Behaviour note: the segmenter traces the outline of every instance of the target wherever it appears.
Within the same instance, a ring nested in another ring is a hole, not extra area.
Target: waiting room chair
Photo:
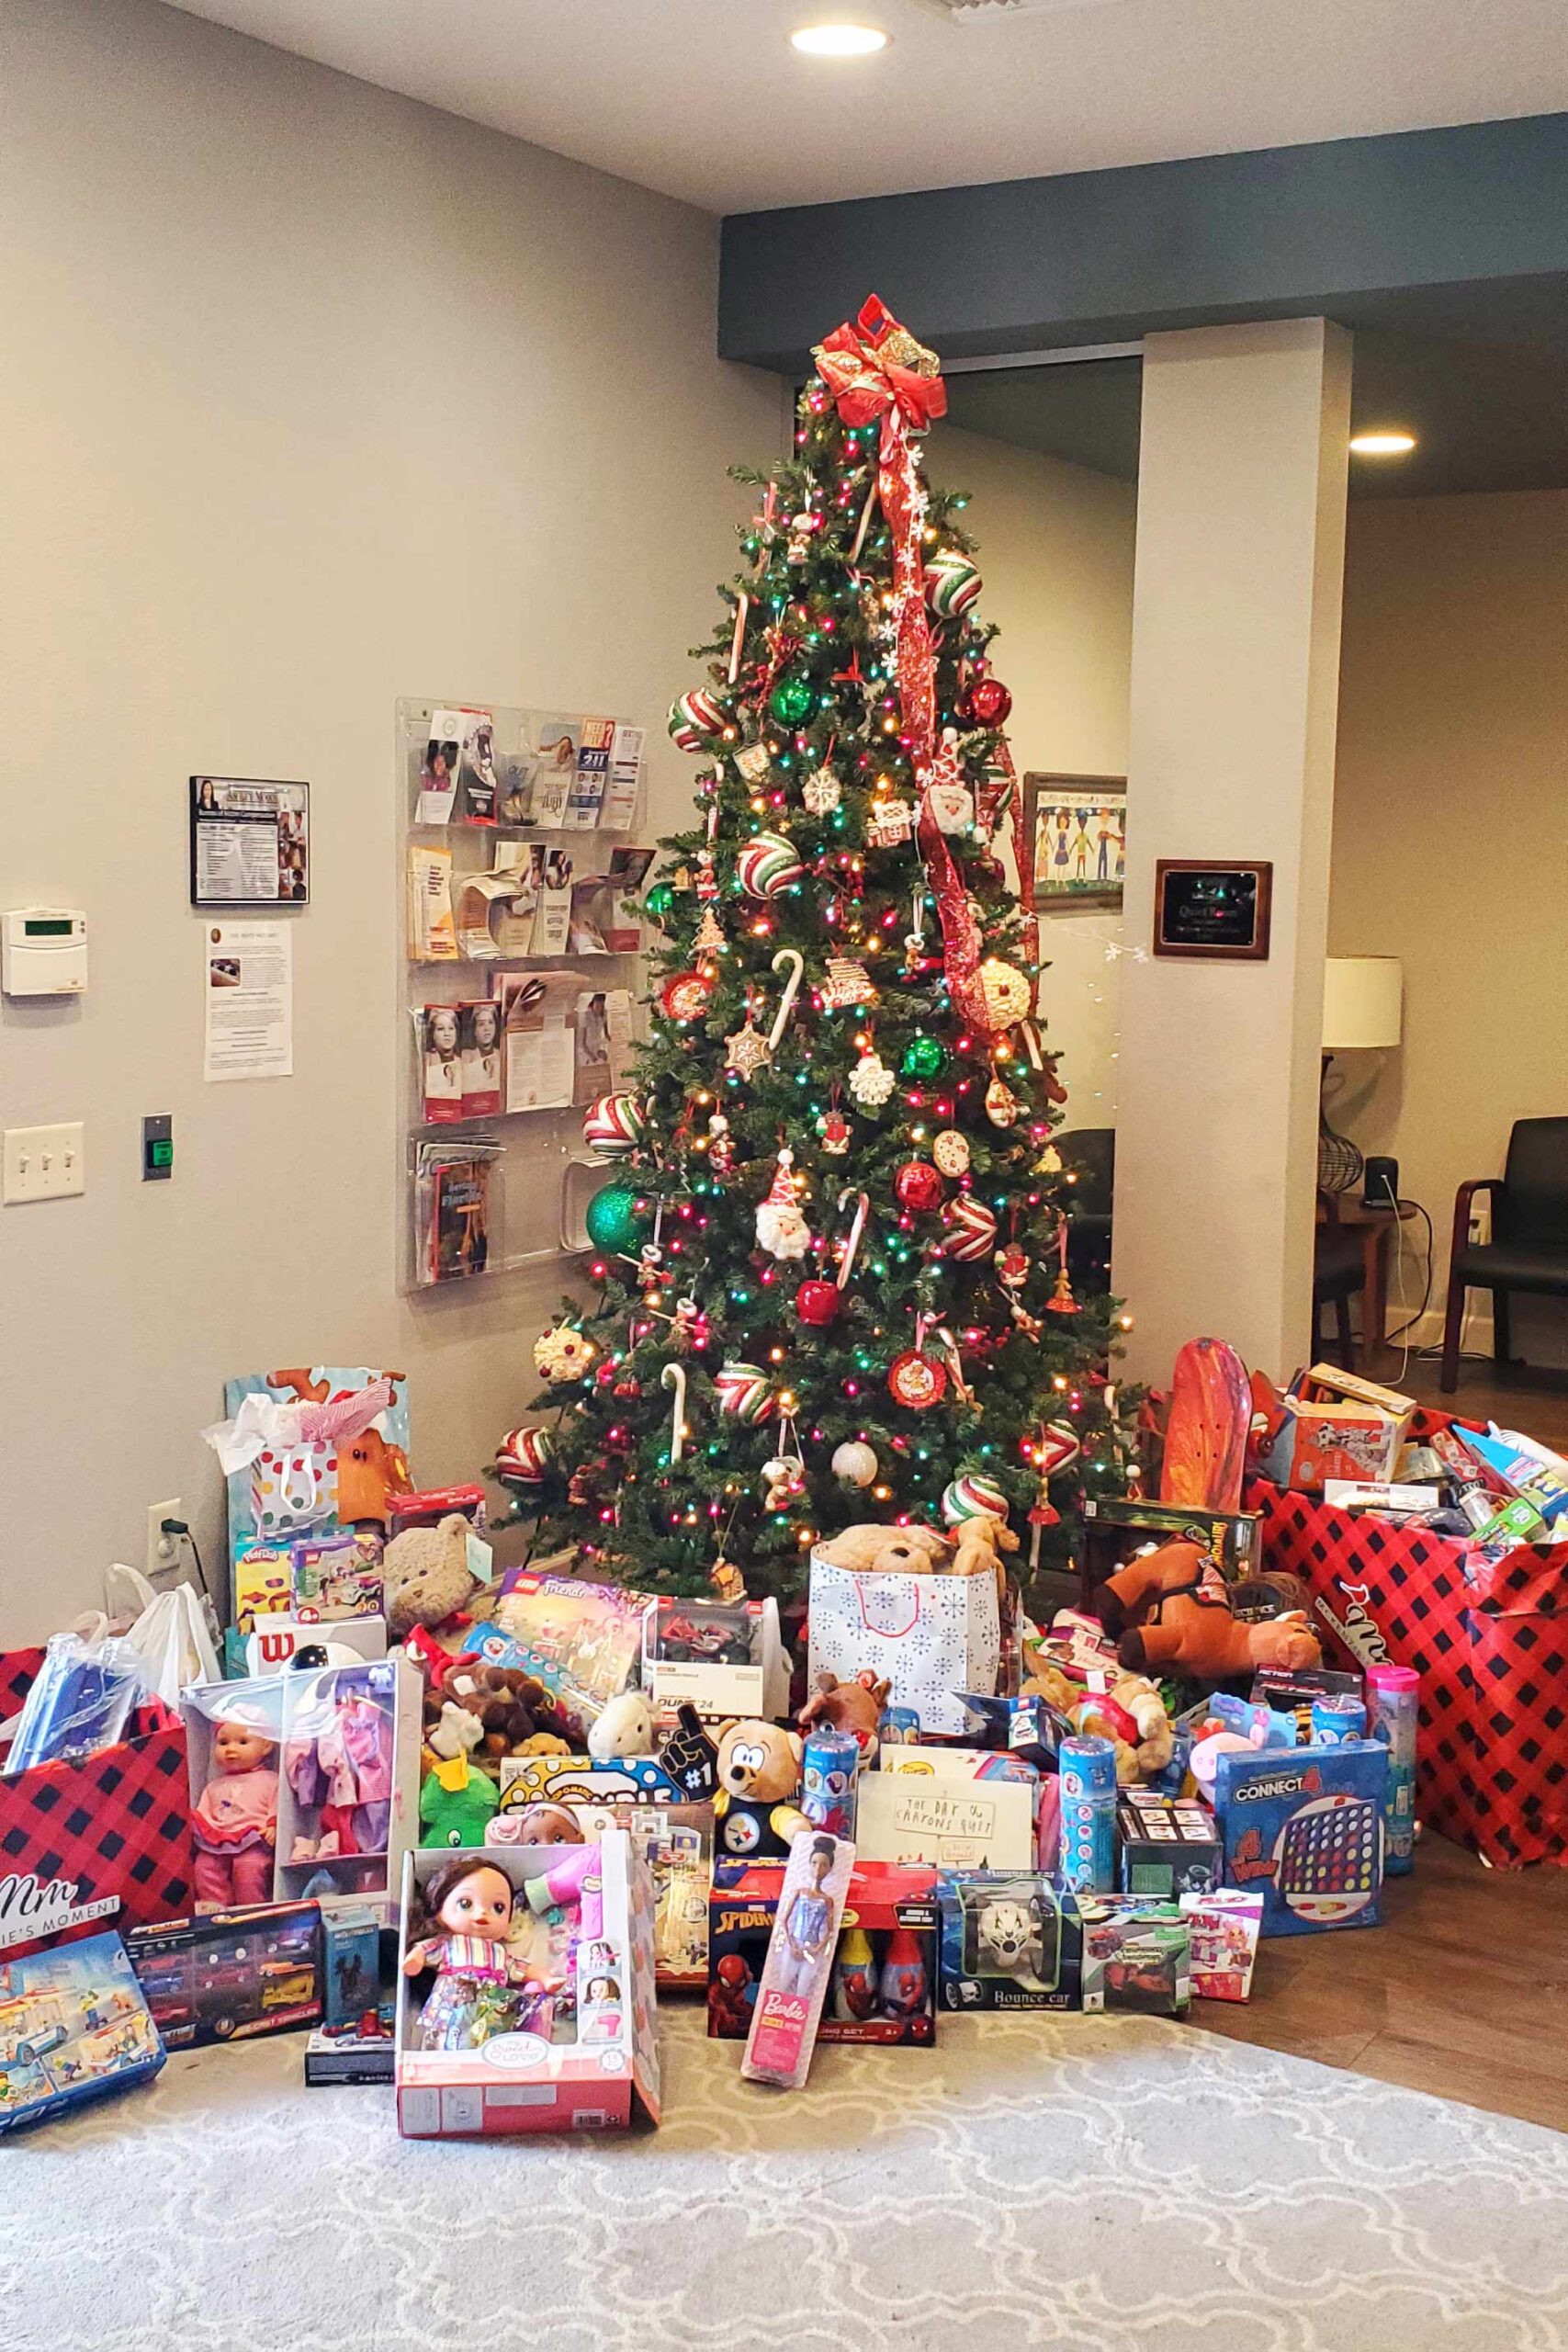
[[[1076,1291],[1085,1296],[1105,1295],[1110,1293],[1114,1185],[1114,1129],[1065,1131],[1055,1137],[1055,1148],[1075,1182],[1064,1187],[1061,1196],[1068,1227],[1067,1241],[1069,1274]]]
[[[1335,1309],[1337,1343],[1343,1370],[1356,1369],[1356,1345],[1349,1302],[1354,1295],[1364,1295],[1367,1278],[1366,1256],[1360,1233],[1340,1222],[1338,1199],[1333,1193],[1318,1193],[1319,1219],[1315,1228],[1313,1297],[1313,1345],[1314,1361],[1325,1351],[1322,1332],[1322,1309],[1331,1303]]]
[[[1568,1297],[1568,1116],[1519,1120],[1512,1126],[1503,1178],[1472,1180],[1460,1185],[1455,1197],[1440,1379],[1441,1392],[1451,1395],[1457,1385],[1460,1349],[1468,1290],[1489,1287],[1493,1295],[1494,1358],[1498,1366],[1512,1363],[1508,1299],[1513,1292]],[[1481,1193],[1491,1194],[1491,1241],[1476,1245],[1469,1238],[1472,1205]]]

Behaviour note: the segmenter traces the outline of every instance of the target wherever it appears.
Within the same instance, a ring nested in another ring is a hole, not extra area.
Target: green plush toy
[[[485,1843],[488,1826],[500,1806],[497,1787],[488,1775],[472,1768],[466,1757],[460,1757],[439,1764],[424,1778],[420,1795],[421,1845],[425,1847],[478,1848]]]

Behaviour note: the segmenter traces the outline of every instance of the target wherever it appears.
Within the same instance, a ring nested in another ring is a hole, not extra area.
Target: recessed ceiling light
[[[1416,446],[1415,435],[1402,430],[1359,432],[1351,437],[1348,446],[1353,454],[1364,457],[1395,457],[1409,454]]]
[[[801,28],[790,35],[791,44],[800,53],[816,57],[840,58],[858,57],[874,53],[888,46],[889,37],[881,28],[852,23],[822,23]]]

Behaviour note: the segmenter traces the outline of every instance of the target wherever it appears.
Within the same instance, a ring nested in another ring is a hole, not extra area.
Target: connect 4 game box
[[[1263,1936],[1378,1925],[1383,1866],[1382,1814],[1388,1752],[1381,1742],[1357,1741],[1340,1745],[1222,1756],[1218,1763],[1215,1808],[1224,1849],[1225,1883],[1264,1896]]]

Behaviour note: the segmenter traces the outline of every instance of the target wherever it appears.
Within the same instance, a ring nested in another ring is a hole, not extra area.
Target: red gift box
[[[1314,1617],[1329,1655],[1357,1668],[1384,1661],[1414,1668],[1421,1677],[1417,1808],[1425,1821],[1499,1867],[1568,1860],[1568,1543],[1518,1547],[1491,1565],[1478,1561],[1473,1544],[1338,1510],[1311,1497],[1254,1480],[1245,1499],[1261,1512],[1264,1566],[1300,1577],[1310,1589]],[[1418,1412],[1409,1432],[1414,1441],[1449,1423],[1447,1416]]]
[[[152,1699],[134,1711],[128,1736],[78,1761],[46,1762],[0,1781],[0,1963],[59,1940],[166,1919],[191,1907],[192,1878],[186,1749],[184,1724],[159,1702]],[[44,1657],[41,1648],[0,1653],[0,1721],[18,1711]]]

